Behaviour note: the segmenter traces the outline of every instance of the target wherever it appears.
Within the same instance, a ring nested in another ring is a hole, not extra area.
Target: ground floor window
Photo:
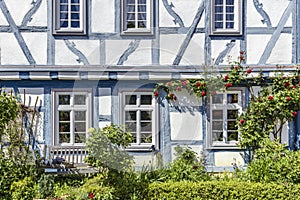
[[[152,92],[147,92],[143,91],[137,92],[133,92],[125,91],[127,92],[122,92],[121,97],[121,115],[122,123],[124,126],[126,131],[130,131],[133,135],[134,139],[132,146],[143,146],[148,147],[154,144],[155,146],[157,138],[156,135],[157,127],[156,129],[157,123],[157,114],[156,101],[154,97]]]
[[[91,92],[86,90],[80,90],[76,91],[72,90],[71,91],[65,90],[55,90],[54,93],[53,116],[54,114],[54,144],[64,145],[65,144],[72,145],[77,144],[81,144],[83,145],[86,141],[88,128],[91,126]]]
[[[244,94],[243,90],[230,90],[223,92],[219,92],[215,94],[210,97],[210,112],[209,110],[210,120],[209,128],[210,136],[210,141],[211,145],[215,146],[222,145],[236,145],[238,141],[239,137],[237,119],[240,114],[241,114],[243,106],[244,98]]]

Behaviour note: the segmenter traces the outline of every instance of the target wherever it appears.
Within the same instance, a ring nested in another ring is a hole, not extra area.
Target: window
[[[153,24],[153,0],[122,0],[122,34],[126,35],[127,34],[131,34],[135,35],[142,34],[152,34],[153,28],[152,30]]]
[[[239,137],[238,131],[237,120],[238,116],[242,113],[243,95],[243,90],[234,90],[230,91],[227,91],[223,93],[218,93],[211,96],[210,101],[210,126],[209,126],[211,134],[210,138],[212,146],[234,146],[237,144]]]
[[[79,144],[83,145],[86,141],[88,128],[92,125],[90,124],[91,120],[91,93],[84,91],[54,91],[54,105],[53,109],[54,117],[54,144],[59,145],[70,145]]]
[[[122,92],[122,122],[125,126],[125,130],[131,132],[133,136],[134,140],[131,146],[133,147],[138,147],[145,146],[148,150],[150,146],[157,143],[156,132],[157,128],[156,117],[157,111],[156,105],[156,101],[151,92],[136,92],[132,93],[128,92]]]
[[[53,7],[53,34],[66,34],[70,35],[73,34],[78,35],[87,33],[86,32],[86,27],[85,29],[86,23],[86,16],[85,12],[86,4],[86,0],[54,0]]]
[[[241,35],[242,33],[242,21],[241,23],[242,15],[242,0],[212,0],[211,13],[211,34],[214,35]]]

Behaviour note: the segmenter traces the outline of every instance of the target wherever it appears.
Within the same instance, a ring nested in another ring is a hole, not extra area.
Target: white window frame
[[[79,0],[80,7],[79,16],[79,26],[78,28],[74,28],[70,27],[71,23],[71,12],[68,13],[68,22],[69,26],[66,28],[60,26],[60,0],[53,0],[53,16],[52,20],[53,22],[53,26],[52,31],[54,35],[85,35],[86,33],[86,1],[88,0]],[[68,0],[68,5],[70,11],[71,4],[71,0]]]
[[[121,0],[121,34],[124,35],[152,35],[153,33],[153,22],[154,18],[153,13],[154,15],[153,6],[153,1],[155,0],[146,0],[146,28],[127,28],[126,25],[127,12],[126,11],[127,0]],[[135,15],[137,15],[137,8],[138,6],[137,1],[139,0],[134,0],[136,1],[135,10]],[[137,17],[135,22],[136,24],[137,27]]]
[[[237,88],[233,89],[230,89],[226,91],[219,92],[218,91],[216,95],[221,94],[223,94],[223,102],[220,104],[213,104],[212,101],[212,97],[209,98],[209,114],[210,118],[208,122],[208,131],[207,129],[208,135],[208,147],[211,148],[219,149],[234,148],[240,148],[237,146],[238,142],[239,141],[228,141],[227,134],[228,134],[227,129],[227,110],[237,109],[238,111],[238,115],[241,115],[245,106],[245,88]],[[223,110],[223,141],[213,141],[213,126],[212,128],[213,120],[213,116],[212,114],[213,110]],[[227,103],[227,94],[238,94],[238,103],[234,103],[230,104]],[[238,132],[238,138],[240,137]]]
[[[242,0],[234,0],[234,28],[216,28],[215,25],[215,20],[216,22],[215,15],[215,0],[211,0],[211,21],[210,25],[211,29],[210,34],[213,35],[242,35]],[[226,7],[226,0],[223,0],[223,11],[225,11]],[[226,12],[223,12],[223,19],[226,19]],[[226,20],[223,20],[224,26],[225,27]]]
[[[53,117],[53,143],[54,145],[65,146],[83,146],[86,144],[84,143],[75,143],[75,138],[74,134],[75,130],[74,123],[75,120],[74,115],[74,111],[86,111],[86,141],[88,138],[88,129],[91,127],[92,123],[92,93],[90,89],[82,89],[78,90],[70,89],[56,89],[52,91],[53,103],[52,109]],[[70,143],[59,143],[59,111],[64,111],[65,110],[67,111],[71,110],[70,123],[70,135]],[[85,95],[86,97],[86,104],[84,105],[78,105],[74,106],[74,95]],[[71,97],[70,101],[71,101],[70,105],[59,105],[59,98],[58,100],[59,95],[71,95]]]
[[[153,144],[157,148],[159,148],[158,143],[158,106],[155,98],[153,95],[153,91],[142,90],[136,91],[121,90],[120,95],[120,118],[122,126],[125,126],[125,111],[138,111],[137,115],[137,121],[139,121],[140,111],[152,111],[151,120],[152,118],[152,143],[142,143],[140,140],[140,127],[138,123],[137,124],[137,142],[135,143],[131,143],[131,146],[126,149],[129,150],[148,151],[152,150],[150,148]],[[137,104],[135,105],[125,105],[125,96],[127,95],[137,95]],[[142,95],[150,95],[152,96],[151,105],[140,105],[140,96]]]

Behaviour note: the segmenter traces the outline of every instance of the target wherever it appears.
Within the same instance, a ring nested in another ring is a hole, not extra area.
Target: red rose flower
[[[273,96],[269,96],[268,98],[271,102],[274,98]]]
[[[200,82],[196,82],[195,86],[198,87],[202,86],[201,85],[201,83]]]
[[[296,86],[293,85],[292,88],[293,90],[296,89]]]
[[[286,79],[286,76],[282,76],[282,79]]]
[[[226,83],[225,86],[227,88],[231,87],[233,85],[230,83]]]
[[[288,96],[287,98],[286,96],[286,100],[289,101],[292,99]]]
[[[249,69],[247,71],[248,74],[252,73],[252,71],[253,70]]]
[[[206,92],[204,91],[202,91],[201,94],[202,97],[206,95]]]
[[[289,82],[285,82],[284,86],[285,84],[285,87],[289,87],[290,83]]]
[[[239,66],[237,66],[233,67],[237,70],[239,69]]]
[[[187,81],[185,79],[183,82],[182,80],[182,85],[185,86],[187,85]]]
[[[158,91],[155,91],[154,94],[155,97],[158,97],[159,95]]]
[[[181,91],[181,86],[178,86],[177,89],[177,91]]]
[[[171,86],[171,82],[167,82],[167,86]]]
[[[240,51],[240,55],[243,55],[245,52],[244,51]]]
[[[294,111],[292,114],[294,117],[297,116],[297,111]]]
[[[93,199],[95,195],[92,193],[90,193],[89,196],[90,199]]]
[[[177,97],[175,96],[173,96],[173,100],[176,101],[177,99]]]
[[[168,96],[173,97],[174,97],[174,94],[172,93]]]
[[[244,61],[244,59],[245,61],[244,56],[240,56],[240,61]]]
[[[227,73],[224,77],[224,81],[227,81],[229,77]]]
[[[244,124],[245,122],[244,118],[243,120],[242,118],[239,122],[241,123],[239,124]]]

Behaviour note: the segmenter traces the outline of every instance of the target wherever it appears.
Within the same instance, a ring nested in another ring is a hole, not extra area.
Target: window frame
[[[131,143],[131,146],[128,147],[127,150],[146,151],[151,151],[150,147],[154,144],[156,148],[159,148],[158,143],[159,145],[158,138],[158,106],[155,98],[152,91],[150,90],[122,90],[121,89],[119,98],[120,100],[120,123],[125,129],[125,111],[138,111],[136,110],[143,111],[152,111],[152,121],[151,119],[152,127],[152,142],[150,143],[142,143],[138,138],[136,143]],[[150,95],[152,96],[151,105],[147,105],[143,106],[139,104],[139,99],[137,96],[137,104],[135,105],[125,105],[125,96],[127,95],[135,95],[139,96],[144,95]],[[137,126],[137,134],[137,138],[140,137],[140,133],[138,133],[139,129],[140,130]],[[136,120],[141,122],[141,120],[137,118],[138,119]]]
[[[154,31],[153,32],[154,18],[154,5],[153,1],[155,0],[146,0],[147,9],[146,11],[147,21],[146,25],[147,24],[146,28],[126,28],[126,16],[127,14],[126,9],[126,5],[128,0],[121,0],[121,35],[153,35]],[[136,5],[135,6],[137,9],[137,1],[139,0],[135,0]],[[135,11],[135,15],[139,12]]]
[[[87,18],[86,15],[86,0],[79,0],[80,7],[79,22],[80,25],[79,28],[62,28],[60,25],[60,0],[53,0],[52,7],[53,7],[52,18],[52,23],[53,21],[52,28],[52,33],[55,35],[86,35]],[[68,0],[68,6],[71,6],[70,3],[71,0]],[[68,21],[70,25],[71,19],[69,15],[69,19]],[[67,14],[70,15],[70,12]]]
[[[239,117],[242,113],[245,107],[245,88],[241,88],[239,87],[237,88],[232,88],[225,91],[219,92],[216,93],[219,94],[223,94],[223,100],[222,104],[212,104],[212,96],[210,96],[208,100],[209,102],[208,110],[208,114],[209,118],[207,126],[208,130],[207,129],[208,137],[208,148],[213,149],[240,149],[237,145],[239,141],[228,141],[227,138],[227,120],[227,110],[231,110],[236,109],[238,110],[238,115]],[[212,111],[214,110],[223,110],[223,117],[222,121],[223,133],[223,141],[213,141],[213,130],[212,126],[213,122],[213,118]],[[238,101],[238,103],[228,104],[227,103],[227,94],[239,94]],[[239,131],[238,133],[238,139],[240,136]]]
[[[85,143],[75,143],[75,131],[74,129],[75,117],[73,113],[75,111],[86,111],[86,141],[88,138],[88,130],[92,125],[92,93],[91,89],[55,89],[52,91],[53,103],[52,110],[53,116],[52,114],[53,122],[53,134],[52,132],[53,140],[53,144],[59,146],[85,146]],[[65,111],[71,110],[70,121],[70,143],[60,143],[59,140],[59,111]],[[75,109],[73,98],[74,100],[74,95],[86,95],[86,101],[85,105],[76,105]],[[70,101],[70,105],[59,105],[59,95],[69,95],[71,96]]]
[[[211,2],[210,11],[210,18],[211,16],[210,25],[210,35],[216,35],[227,36],[225,35],[232,36],[241,36],[243,33],[242,26],[243,22],[242,24],[243,4],[242,6],[243,1],[241,0],[233,0],[235,1],[234,6],[234,26],[236,26],[232,29],[228,28],[224,28],[220,29],[219,28],[215,28],[215,10],[214,12],[215,6],[215,1],[217,0],[213,0],[209,2]],[[226,0],[224,0],[223,7],[224,9],[226,2],[225,4]],[[226,13],[222,14],[225,15],[226,15]]]

